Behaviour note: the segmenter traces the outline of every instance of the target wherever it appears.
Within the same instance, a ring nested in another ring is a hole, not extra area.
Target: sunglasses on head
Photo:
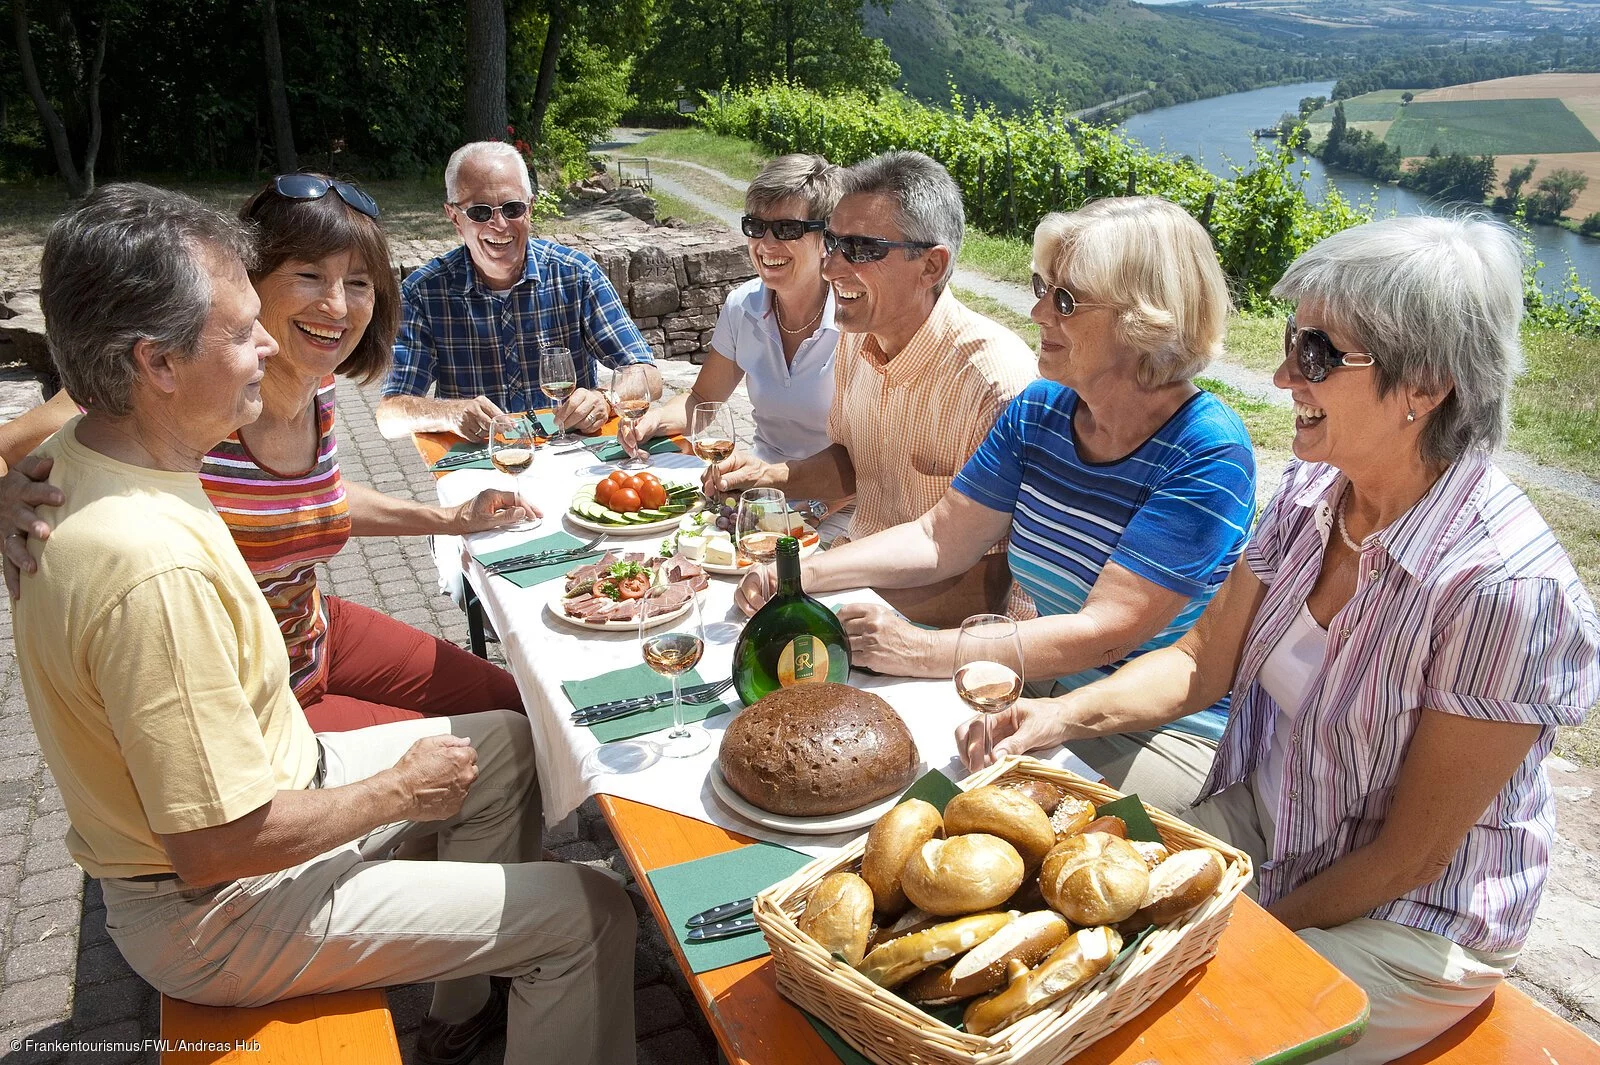
[[[741,217],[740,224],[742,232],[749,238],[759,239],[765,236],[769,229],[775,238],[782,241],[791,241],[799,239],[807,233],[823,230],[826,224],[826,220],[810,219],[764,219],[747,214]]]
[[[1337,350],[1326,333],[1318,329],[1297,327],[1295,316],[1290,314],[1287,320],[1284,341],[1286,357],[1294,357],[1300,374],[1307,382],[1316,383],[1323,381],[1332,369],[1337,367],[1368,368],[1376,365],[1376,358],[1370,352],[1346,352]]]
[[[526,200],[514,200],[503,203],[497,207],[489,204],[477,203],[467,206],[452,202],[451,206],[459,210],[475,223],[482,224],[489,222],[497,210],[506,221],[513,221],[522,217],[528,212],[529,204]]]
[[[1051,285],[1037,273],[1033,273],[1031,278],[1033,291],[1036,299],[1044,299],[1049,293],[1054,311],[1061,317],[1069,317],[1080,307],[1095,307],[1106,306],[1105,304],[1080,301],[1066,288]]]
[[[838,235],[824,228],[823,235],[824,250],[829,255],[840,253],[849,262],[857,264],[883,260],[891,249],[928,250],[939,245],[929,242],[888,240],[883,238],[855,235]]]
[[[380,213],[378,205],[373,198],[353,183],[326,178],[318,175],[298,173],[278,175],[273,180],[273,187],[278,194],[286,198],[296,200],[318,200],[327,195],[329,191],[335,192],[344,203],[366,216],[376,219]]]

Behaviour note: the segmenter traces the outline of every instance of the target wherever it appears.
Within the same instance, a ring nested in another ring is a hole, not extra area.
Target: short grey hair
[[[1450,389],[1445,401],[1427,415],[1419,446],[1424,461],[1449,465],[1471,450],[1493,451],[1504,439],[1508,424],[1511,383],[1523,368],[1519,329],[1523,308],[1523,247],[1512,229],[1480,214],[1455,217],[1399,216],[1347,229],[1320,242],[1295,261],[1272,291],[1275,297],[1317,305],[1329,325],[1349,335],[1373,354],[1380,397],[1398,388]]]
[[[768,163],[748,186],[745,199],[746,212],[754,214],[763,211],[788,198],[798,197],[806,201],[809,219],[825,219],[831,214],[841,195],[843,186],[843,170],[820,155],[790,154],[779,157]]]
[[[916,151],[894,151],[862,161],[845,170],[843,195],[867,194],[888,196],[896,202],[897,226],[906,240],[942,245],[950,251],[950,261],[936,291],[941,292],[954,270],[964,236],[964,210],[960,189],[947,170],[934,159]]]
[[[526,161],[522,155],[513,145],[499,141],[478,141],[468,143],[457,149],[451,156],[447,164],[444,178],[447,198],[452,204],[457,200],[460,171],[467,162],[478,157],[510,160],[514,163],[520,175],[524,194],[532,198],[532,183]]]
[[[41,266],[41,299],[52,357],[66,391],[85,408],[119,417],[130,413],[137,368],[132,351],[139,340],[151,341],[163,351],[185,358],[194,356],[211,309],[212,286],[205,255],[238,261],[244,270],[254,265],[254,245],[247,225],[184,194],[137,183],[103,185],[52,225],[46,239]]]

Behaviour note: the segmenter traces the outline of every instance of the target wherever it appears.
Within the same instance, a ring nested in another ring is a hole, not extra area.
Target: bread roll
[[[1010,961],[1015,960],[1030,968],[1047,956],[1068,937],[1071,928],[1061,916],[1050,910],[1041,910],[1021,915],[950,965],[926,971],[909,983],[902,993],[913,1002],[932,1005],[940,1005],[992,991],[1005,983]]]
[[[1105,833],[1096,832],[1071,836],[1054,847],[1044,860],[1040,877],[1041,889],[1049,905],[1077,925],[1090,926],[1115,924],[1133,915],[1141,907],[1149,882],[1149,871],[1144,861],[1127,841]]]
[[[1082,832],[1103,832],[1123,839],[1127,839],[1127,830],[1126,823],[1119,817],[1112,815],[1107,815],[1095,818],[1095,819],[1083,827]]]
[[[968,833],[986,833],[1004,839],[1016,849],[1023,859],[1026,874],[1037,870],[1045,855],[1055,844],[1055,834],[1048,817],[1038,803],[1019,790],[986,785],[950,798],[944,812],[945,832],[950,837]]]
[[[926,929],[943,922],[944,918],[927,913],[912,906],[888,927],[879,927],[871,944],[871,948],[884,945],[902,936]]]
[[[1047,815],[1053,814],[1058,805],[1065,796],[1065,792],[1056,784],[1037,778],[1025,778],[1005,781],[995,786],[1005,789],[1018,791],[1037,802]]]
[[[799,930],[831,953],[838,953],[852,966],[858,965],[864,957],[872,924],[873,898],[871,890],[862,878],[850,872],[839,872],[826,877],[813,890],[797,923]]]
[[[1051,817],[1051,824],[1056,836],[1057,842],[1082,831],[1096,816],[1094,805],[1086,800],[1068,796],[1063,798]]]
[[[930,967],[972,949],[1011,922],[1012,916],[1003,912],[973,915],[948,922],[899,938],[868,953],[858,969],[870,980],[886,988],[894,988]]]
[[[1148,869],[1153,869],[1170,856],[1170,852],[1163,843],[1147,841],[1130,841],[1130,843],[1145,861]]]
[[[908,860],[928,841],[943,834],[943,821],[937,809],[921,799],[911,799],[897,805],[877,820],[868,833],[860,874],[872,891],[877,909],[886,916],[893,917],[903,912],[909,904],[901,886],[901,874]]]
[[[1216,891],[1226,870],[1226,863],[1221,854],[1209,848],[1197,848],[1179,852],[1158,865],[1150,872],[1148,888],[1135,920],[1140,923],[1161,924],[1177,919],[1197,908]]]
[[[981,833],[973,833],[942,839],[932,839],[922,845],[907,861],[901,876],[901,886],[907,898],[916,906],[930,913],[948,916],[972,913],[1000,905],[1016,891],[1025,874],[1024,863],[1014,847],[999,837]]]
[[[979,1035],[987,1035],[1030,1014],[1081,986],[1108,968],[1122,947],[1121,937],[1111,928],[1098,927],[1080,930],[1064,941],[1036,968],[1029,972],[1018,962],[1011,963],[1009,984],[1002,992],[975,1001],[964,1012],[964,1025],[967,1031]]]

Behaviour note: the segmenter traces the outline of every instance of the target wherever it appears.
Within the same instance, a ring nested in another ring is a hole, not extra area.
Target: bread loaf
[[[831,953],[837,953],[853,966],[858,965],[864,957],[872,924],[873,908],[872,892],[864,880],[853,873],[839,872],[824,878],[813,890],[797,923],[799,930]]]
[[[915,777],[920,758],[912,736],[894,710],[878,696],[842,684],[824,683],[777,689],[740,713],[727,729],[718,755],[723,778],[740,796],[761,809],[784,816],[820,816],[853,810],[904,790]]]
[[[949,916],[972,913],[1000,905],[1016,891],[1024,876],[1024,863],[1014,847],[998,837],[980,832],[927,841],[908,860],[902,873],[902,887],[908,899],[919,908],[931,913]]]
[[[1068,938],[1031,972],[1017,960],[1010,963],[1010,980],[1005,990],[974,1002],[965,1012],[964,1025],[967,1031],[980,1035],[989,1034],[1030,1014],[1086,983],[1109,967],[1122,947],[1121,937],[1111,928],[1096,927],[1081,930]]]
[[[1048,904],[1075,924],[1088,926],[1116,924],[1133,915],[1142,905],[1149,882],[1149,870],[1137,851],[1126,840],[1104,833],[1095,832],[1071,836],[1055,846],[1045,858],[1040,873],[1041,889]]]
[[[938,810],[931,804],[919,799],[910,799],[898,804],[877,820],[869,831],[864,852],[861,874],[873,893],[877,909],[886,916],[893,917],[904,911],[909,904],[901,886],[902,873],[908,859],[928,841],[943,834],[943,822]]]
[[[1004,913],[987,913],[968,916],[901,937],[868,953],[858,969],[872,981],[886,988],[894,988],[927,969],[975,947],[1012,921],[1011,915]]]
[[[944,812],[945,832],[952,837],[967,833],[986,833],[1004,839],[1016,849],[1023,859],[1026,873],[1037,871],[1045,855],[1055,845],[1056,837],[1048,816],[1035,800],[1019,790],[984,785],[949,799]]]

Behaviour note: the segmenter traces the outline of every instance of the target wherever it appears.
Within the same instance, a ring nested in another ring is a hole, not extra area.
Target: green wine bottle
[[[811,683],[846,682],[850,671],[849,643],[841,623],[830,609],[802,592],[798,540],[785,536],[777,541],[778,592],[748,621],[737,642],[733,656],[735,690],[746,707],[779,688]]]

